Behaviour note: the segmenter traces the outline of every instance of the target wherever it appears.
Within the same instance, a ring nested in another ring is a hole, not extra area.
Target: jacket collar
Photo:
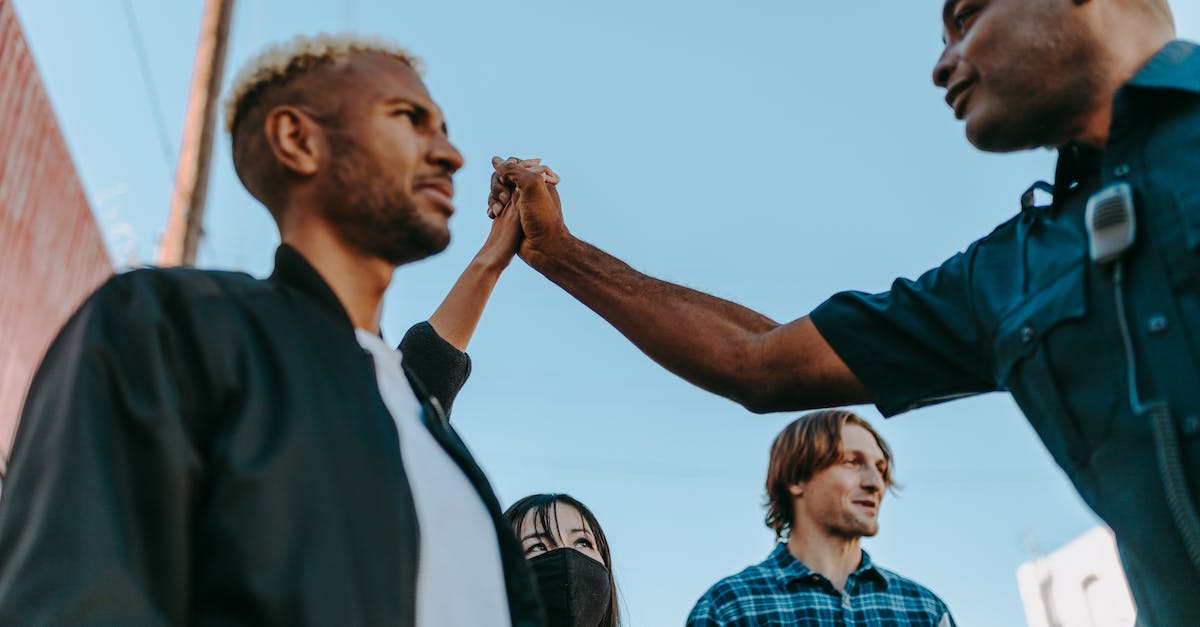
[[[338,320],[345,330],[354,333],[353,323],[337,296],[317,271],[299,251],[286,244],[281,244],[276,251],[274,269],[268,280],[293,288],[311,298],[324,310]],[[413,370],[406,362],[402,362],[402,367],[419,401],[424,405],[428,404],[433,415],[444,426],[448,426],[448,418],[439,400],[430,395],[426,387]]]
[[[275,267],[268,280],[293,288],[310,297],[343,324],[353,333],[353,324],[344,307],[334,292],[317,271],[299,251],[286,244],[280,244],[275,255]]]
[[[1195,93],[1200,93],[1200,47],[1193,43],[1181,40],[1176,40],[1169,43],[1150,59],[1126,86],[1133,88],[1174,90]]]

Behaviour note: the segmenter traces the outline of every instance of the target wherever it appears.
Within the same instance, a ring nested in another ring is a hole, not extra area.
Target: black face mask
[[[572,548],[560,548],[527,560],[535,575],[540,594],[547,612],[550,627],[597,627],[608,609],[611,591],[607,568],[601,563]]]

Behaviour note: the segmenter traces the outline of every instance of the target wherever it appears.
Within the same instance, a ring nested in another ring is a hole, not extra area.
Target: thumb
[[[495,168],[498,176],[502,182],[512,185],[526,194],[540,195],[539,192],[545,193],[545,178],[540,171],[533,171],[518,162],[509,161],[496,164]]]

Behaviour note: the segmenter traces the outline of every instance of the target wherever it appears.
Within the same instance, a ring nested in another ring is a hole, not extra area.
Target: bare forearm
[[[443,301],[429,319],[429,323],[441,337],[460,351],[465,351],[471,339],[503,268],[493,262],[475,258],[462,273]]]
[[[736,401],[754,411],[779,411],[870,401],[870,394],[828,344],[807,316],[783,325],[735,303],[643,275],[617,259],[571,235],[562,218],[562,206],[556,186],[512,159],[502,162],[495,159],[491,201],[517,209],[524,236],[519,253],[527,263],[604,318],[656,362],[698,386]]]
[[[569,238],[552,255],[532,250],[525,256],[530,265],[604,318],[660,365],[698,386],[731,399],[755,411],[789,410],[870,400],[866,393],[806,319],[785,325],[735,303],[641,274],[621,261],[578,239]]]

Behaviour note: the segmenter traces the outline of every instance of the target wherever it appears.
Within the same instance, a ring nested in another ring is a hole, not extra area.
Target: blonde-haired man
[[[25,405],[0,514],[0,611],[6,624],[171,624],[533,626],[543,624],[521,551],[502,519],[496,498],[442,409],[458,389],[441,377],[424,384],[413,365],[379,338],[380,304],[396,266],[440,251],[448,244],[454,175],[464,160],[448,139],[442,112],[429,95],[408,52],[370,39],[303,37],[262,54],[237,79],[227,116],[238,176],[275,217],[282,240],[270,278],[184,269],[140,270],[115,277],[97,291],[66,326],[44,360]],[[465,377],[467,358],[425,326],[416,341]]]
[[[784,428],[772,444],[766,483],[768,510],[765,522],[780,541],[766,560],[716,583],[699,599],[688,620],[689,627],[750,627],[760,625],[832,626],[921,625],[932,627],[951,627],[954,623],[944,602],[926,587],[875,565],[861,546],[861,538],[875,536],[879,527],[878,516],[885,491],[893,485],[891,449],[866,420],[846,410],[825,410],[804,415]]]

